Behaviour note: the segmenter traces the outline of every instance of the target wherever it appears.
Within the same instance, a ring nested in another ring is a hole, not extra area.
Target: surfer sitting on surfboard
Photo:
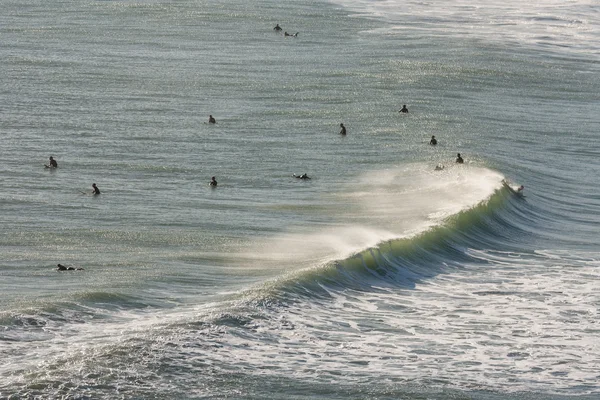
[[[44,168],[58,168],[58,166],[56,161],[51,155],[49,158],[49,164],[44,166],[46,167]]]
[[[209,124],[216,124],[216,122],[215,118],[211,115],[209,115]]]
[[[218,183],[217,182],[215,177],[213,176],[211,179],[211,181],[209,183],[210,186],[215,187],[216,187]]]
[[[99,189],[96,184],[97,183],[93,183],[92,186],[93,189],[92,194],[95,195],[100,195],[101,193]]]
[[[464,162],[463,158],[462,158],[460,153],[457,154],[456,163],[463,164]]]

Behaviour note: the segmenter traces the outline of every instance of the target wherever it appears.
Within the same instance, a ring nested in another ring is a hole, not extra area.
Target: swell
[[[536,219],[531,212],[531,207],[525,198],[518,197],[505,188],[500,188],[489,198],[472,207],[447,218],[440,224],[420,233],[407,237],[388,240],[358,252],[347,258],[316,266],[276,279],[246,293],[244,297],[256,306],[277,304],[298,300],[322,299],[329,297],[331,292],[348,290],[363,291],[377,291],[386,288],[413,288],[419,283],[455,268],[461,268],[465,263],[472,262],[482,263],[481,258],[474,258],[469,253],[469,249],[486,249],[523,252],[523,237],[530,235]]]

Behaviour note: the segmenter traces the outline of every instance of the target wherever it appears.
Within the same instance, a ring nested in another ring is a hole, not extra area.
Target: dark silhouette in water
[[[218,183],[216,180],[216,177],[213,176],[210,181],[209,184],[212,187],[216,187]]]
[[[80,270],[84,270],[83,268],[79,267],[75,268],[73,267],[65,267],[65,266],[61,264],[57,264],[57,266],[56,270],[59,271],[71,271]]]
[[[301,175],[292,174],[294,175],[292,176],[298,179],[302,179],[304,180],[308,179],[312,179],[305,173]]]
[[[402,113],[407,113],[409,112],[406,105],[403,105],[402,109],[400,110],[398,111]]]
[[[463,158],[462,158],[460,153],[457,154],[456,163],[463,164],[461,163],[465,163],[464,162]]]
[[[342,135],[346,135],[347,133],[346,128],[342,122],[340,125],[341,129],[339,133]]]
[[[435,145],[433,146],[437,145],[437,141],[435,137],[436,136],[432,136],[432,137],[429,144],[431,145]]]
[[[44,168],[58,168],[58,167],[56,160],[52,157],[54,156],[50,156],[49,159],[49,164],[44,166],[46,167]]]

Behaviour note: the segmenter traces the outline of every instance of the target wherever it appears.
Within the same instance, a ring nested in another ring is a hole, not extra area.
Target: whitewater
[[[310,399],[595,399],[600,394],[598,341],[600,193],[597,188],[600,20],[598,3],[586,0],[523,2],[303,0],[288,4],[272,1],[157,1],[19,2],[0,0],[0,139],[0,359],[0,398],[15,399],[199,399],[203,398]],[[50,155],[58,161],[58,169],[44,169]],[[272,28],[277,24],[298,37],[287,37]],[[526,186],[521,196],[502,185]],[[57,263],[83,270],[56,272]],[[103,194],[91,196],[91,184],[96,183]],[[347,136],[338,135],[340,122],[348,128]],[[311,180],[293,178],[306,172]],[[458,152],[466,163],[454,163]],[[207,185],[213,175],[219,187]],[[406,103],[409,114],[397,112]],[[428,145],[434,134],[439,145]]]

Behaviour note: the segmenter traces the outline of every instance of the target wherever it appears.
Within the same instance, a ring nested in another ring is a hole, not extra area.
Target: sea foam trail
[[[486,0],[477,2],[448,0],[431,2],[416,0],[410,1],[388,0],[384,1],[352,0],[334,0],[333,2],[346,6],[356,12],[381,19],[396,25],[392,30],[401,33],[417,29],[425,31],[428,36],[434,36],[451,34],[455,36],[467,36],[488,41],[493,40],[503,43],[520,44],[538,48],[542,47],[556,51],[577,54],[587,57],[600,55],[597,3],[587,0],[576,0],[568,2],[557,0],[547,0],[535,2]],[[587,13],[581,11],[587,9],[591,11]]]

